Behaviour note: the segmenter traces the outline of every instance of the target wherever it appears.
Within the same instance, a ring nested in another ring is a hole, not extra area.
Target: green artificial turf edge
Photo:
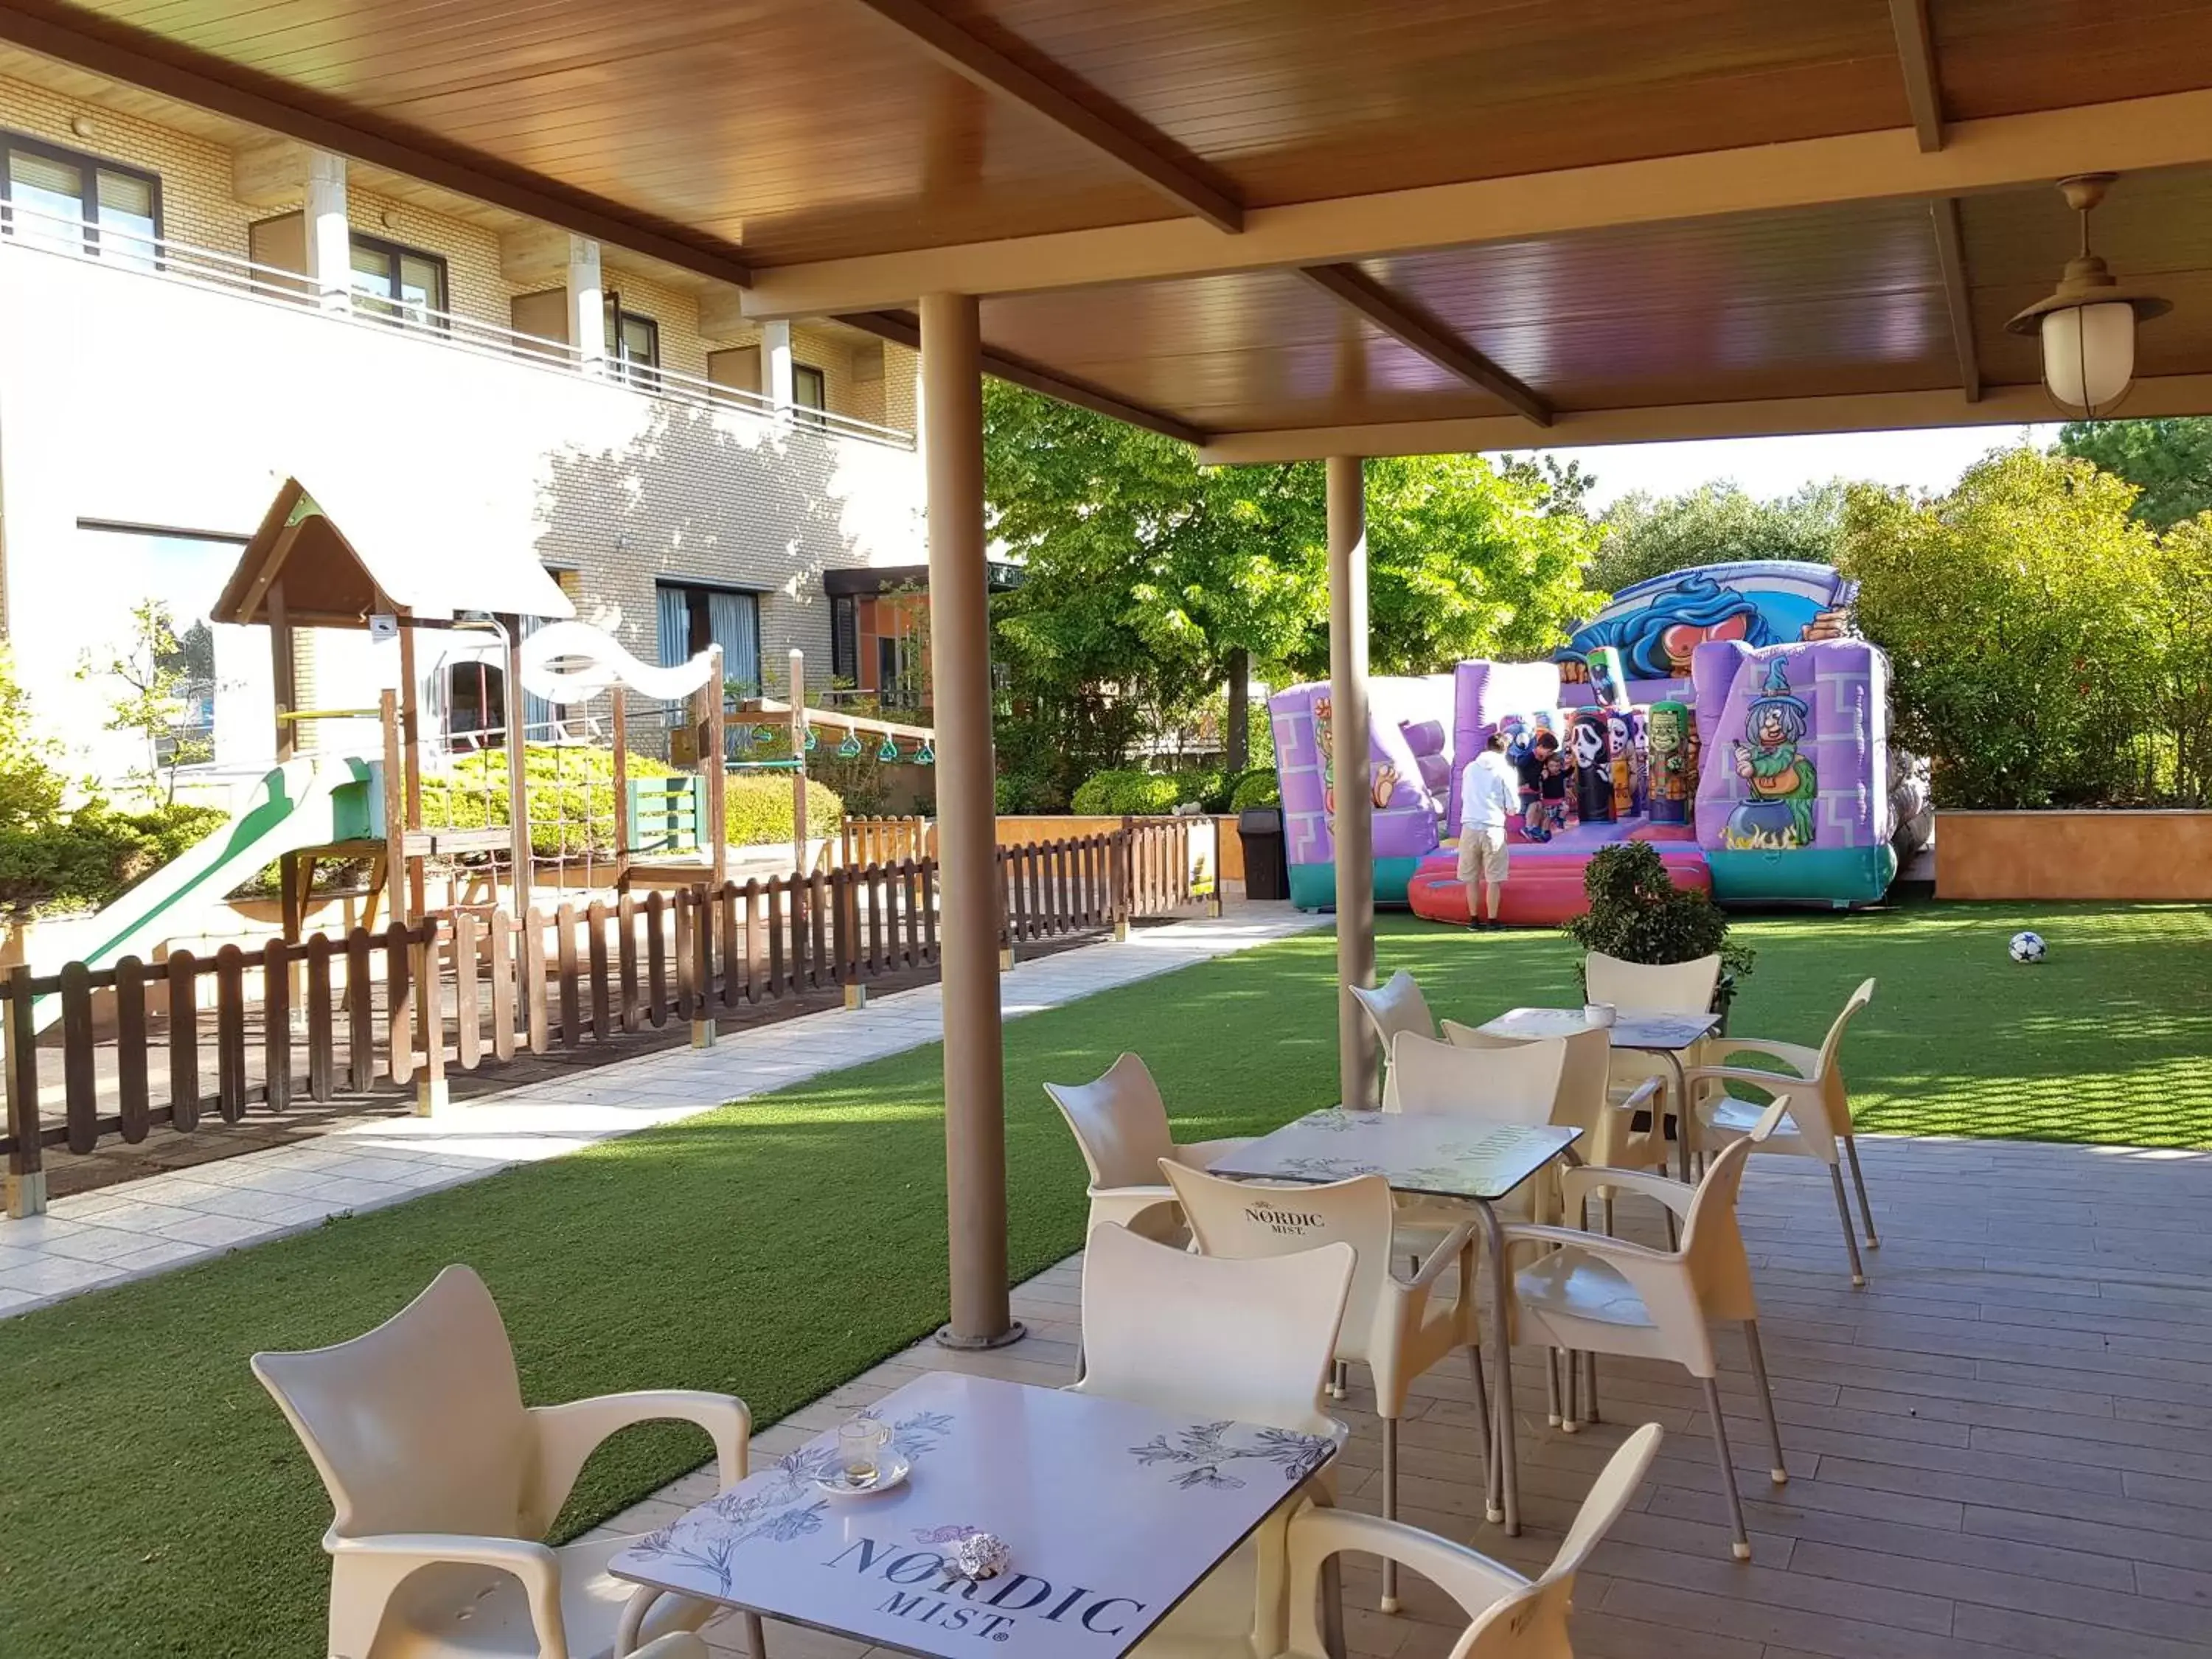
[[[770,1422],[928,1332],[945,1315],[940,1050],[932,1044],[694,1118],[0,1323],[0,1650],[49,1659],[320,1653],[328,1504],[297,1445],[245,1364],[251,1351],[342,1340],[390,1315],[450,1261],[483,1272],[505,1312],[532,1402],[659,1384],[731,1390]],[[2200,906],[1978,905],[1756,918],[1740,928],[1762,956],[1737,1005],[1735,1030],[1814,1042],[1853,983],[1874,974],[1882,988],[1844,1052],[1863,1128],[2202,1147],[2212,1142],[2212,924]],[[1079,1248],[1085,1211],[1081,1160],[1039,1085],[1093,1076],[1126,1047],[1146,1054],[1186,1139],[1255,1132],[1334,1098],[1334,940],[1325,931],[1206,963],[1009,1023],[1006,1042],[1011,1272],[1020,1279]],[[1513,1004],[1578,1001],[1572,946],[1546,932],[1475,936],[1388,915],[1380,923],[1380,970],[1412,968],[1441,1013],[1480,1020]],[[593,1458],[563,1519],[565,1534],[593,1525],[706,1456],[696,1431],[634,1429]],[[2044,932],[2052,953],[2039,968],[2010,963],[2003,943],[2020,927]]]

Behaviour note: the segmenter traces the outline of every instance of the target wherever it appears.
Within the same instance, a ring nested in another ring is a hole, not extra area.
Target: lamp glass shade
[[[2114,404],[2128,388],[2133,376],[2136,319],[2132,307],[2125,302],[2104,302],[2052,310],[2042,317],[2040,331],[2044,376],[2051,398],[2066,409],[2090,415]]]

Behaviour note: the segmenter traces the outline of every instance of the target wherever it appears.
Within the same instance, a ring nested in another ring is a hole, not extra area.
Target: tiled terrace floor
[[[1482,1523],[1466,1372],[1452,1362],[1419,1383],[1406,1428],[1405,1517],[1535,1571],[1548,1558],[1596,1470],[1631,1424],[1656,1419],[1669,1431],[1653,1474],[1579,1583],[1577,1653],[1669,1659],[2170,1659],[2212,1654],[2212,1157],[2027,1144],[1863,1140],[1883,1247],[1869,1257],[1869,1286],[1851,1291],[1827,1183],[1819,1169],[1778,1158],[1755,1159],[1742,1201],[1792,1480],[1772,1488],[1741,1342],[1726,1341],[1723,1388],[1756,1557],[1747,1566],[1731,1561],[1710,1439],[1693,1383],[1666,1365],[1604,1361],[1601,1390],[1607,1423],[1571,1438],[1545,1425],[1537,1354],[1524,1350],[1516,1376],[1525,1535]],[[1074,1258],[1022,1286],[1016,1306],[1031,1336],[997,1354],[954,1354],[926,1344],[904,1352],[760,1436],[761,1449],[777,1454],[924,1368],[952,1366],[1055,1387],[1073,1375],[1081,1261]],[[1442,1659],[1461,1630],[1440,1593],[1412,1580],[1402,1616],[1379,1614],[1373,1572],[1347,1573],[1350,1644],[1367,1659]],[[1379,1503],[1379,1440],[1369,1395],[1355,1388],[1341,1492],[1355,1508]],[[845,1659],[858,1645],[771,1623],[767,1644],[774,1659]],[[711,1472],[675,1484],[622,1521],[623,1530],[657,1523],[712,1492]],[[738,1624],[726,1618],[708,1629],[719,1653],[743,1652]]]

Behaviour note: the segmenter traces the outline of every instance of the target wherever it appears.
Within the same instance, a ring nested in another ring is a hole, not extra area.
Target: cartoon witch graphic
[[[1814,839],[1813,804],[1817,796],[1817,775],[1811,759],[1801,756],[1797,747],[1807,733],[1809,711],[1806,703],[1792,693],[1784,659],[1771,659],[1760,692],[1749,704],[1745,720],[1748,740],[1732,744],[1736,773],[1747,781],[1751,797],[1732,812],[1723,839],[1729,847],[1740,849],[1792,848],[1809,846]]]
[[[1312,699],[1311,708],[1316,744],[1320,759],[1325,812],[1333,821],[1335,811],[1334,769],[1333,746],[1333,699],[1325,696],[1316,696]]]

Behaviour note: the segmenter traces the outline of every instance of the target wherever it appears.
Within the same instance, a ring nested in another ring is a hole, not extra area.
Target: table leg
[[[1474,1203],[1491,1267],[1492,1335],[1498,1355],[1497,1384],[1492,1408],[1497,1449],[1495,1465],[1498,1473],[1499,1510],[1488,1518],[1503,1522],[1508,1535],[1519,1535],[1519,1521],[1514,1407],[1510,1348],[1510,1279],[1502,1230],[1491,1204],[1477,1199]]]
[[[1686,1073],[1678,1051],[1662,1050],[1674,1075],[1674,1097],[1677,1133],[1677,1158],[1679,1178],[1686,1184],[1692,1181],[1691,1158],[1691,1141],[1692,1138],[1691,1104],[1687,1096]]]

